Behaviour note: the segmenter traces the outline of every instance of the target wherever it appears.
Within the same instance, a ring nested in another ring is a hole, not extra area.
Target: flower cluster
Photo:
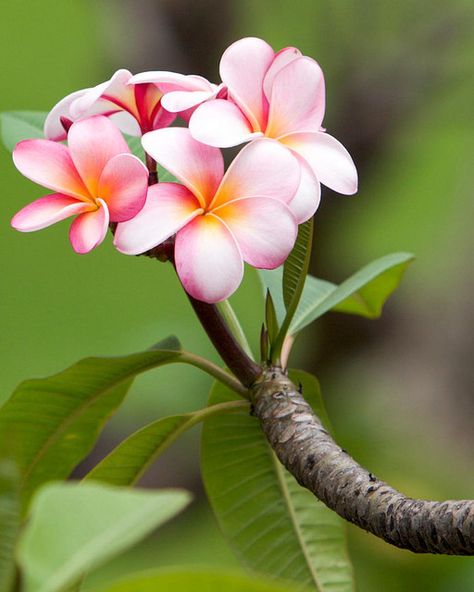
[[[320,202],[320,183],[346,195],[357,191],[357,172],[348,151],[322,127],[325,107],[324,77],[318,63],[291,47],[275,52],[264,40],[246,37],[232,44],[223,54],[220,64],[221,85],[213,84],[201,77],[162,71],[135,74],[119,69],[108,82],[72,93],[60,101],[47,116],[44,129],[45,139],[22,140],[14,149],[14,163],[24,176],[54,191],[22,209],[11,221],[14,228],[26,232],[40,229],[73,215],[69,238],[76,253],[86,253],[103,241],[111,222],[115,231],[114,244],[121,253],[139,255],[173,237],[175,268],[184,287],[194,298],[214,303],[228,297],[241,283],[244,262],[258,268],[272,269],[282,264],[294,246],[298,225],[313,216]],[[151,183],[148,175],[156,161],[176,177],[178,183]],[[122,133],[141,137],[148,168],[131,153]],[[221,149],[246,143],[225,172]],[[189,127],[169,127],[178,115]]]

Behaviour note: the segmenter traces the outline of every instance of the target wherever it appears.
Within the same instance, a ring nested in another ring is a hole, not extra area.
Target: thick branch
[[[403,495],[365,470],[337,445],[294,385],[279,368],[266,370],[251,390],[255,414],[260,420],[268,441],[280,460],[299,482],[343,518],[372,533],[393,545],[419,553],[429,553],[459,555],[474,555],[474,501],[467,500],[438,502],[412,499]]]

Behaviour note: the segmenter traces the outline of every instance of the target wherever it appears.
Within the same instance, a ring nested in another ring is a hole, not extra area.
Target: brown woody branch
[[[336,444],[296,387],[280,368],[272,368],[264,371],[250,391],[255,414],[259,419],[266,437],[281,462],[298,481],[302,485],[342,517],[391,544],[418,553],[474,555],[474,501],[469,500],[436,502],[409,498],[375,477],[361,466]]]

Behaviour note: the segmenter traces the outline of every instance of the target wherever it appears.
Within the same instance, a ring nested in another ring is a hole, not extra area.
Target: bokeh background
[[[319,61],[325,71],[328,95],[325,127],[348,147],[360,171],[360,191],[356,197],[343,197],[326,190],[317,218],[312,273],[338,282],[370,260],[396,250],[408,250],[418,255],[401,288],[386,306],[382,320],[375,322],[334,314],[327,316],[298,342],[294,364],[317,373],[340,444],[377,475],[411,495],[434,498],[472,498],[474,490],[473,302],[474,140],[474,7],[472,0],[299,0],[291,2],[280,0],[72,0],[68,2],[11,0],[2,4],[0,30],[1,79],[0,110],[47,110],[66,93],[104,81],[120,66],[131,70],[168,69],[201,74],[217,82],[219,56],[228,44],[241,36],[260,35],[277,48],[293,44]],[[120,354],[144,349],[171,333],[177,333],[187,349],[217,358],[194,319],[170,269],[156,262],[117,254],[109,243],[84,258],[74,254],[68,244],[66,224],[25,236],[9,228],[11,215],[43,192],[17,174],[6,151],[0,150],[2,200],[0,227],[1,399],[5,399],[22,378],[53,374],[83,356]],[[112,574],[165,564],[238,566],[213,521],[204,498],[198,472],[198,431],[175,445],[144,479],[147,486],[180,485],[195,491],[197,500],[189,511],[128,554],[89,577],[89,586]],[[393,548],[350,526],[349,541],[360,592],[439,591],[468,592],[474,590],[474,560],[461,558],[417,556]],[[169,366],[138,379],[125,405],[104,432],[93,457],[97,458],[135,428],[162,415],[197,408],[205,404],[210,381],[193,369]],[[233,302],[254,340],[261,320],[260,293],[255,274],[250,272]]]

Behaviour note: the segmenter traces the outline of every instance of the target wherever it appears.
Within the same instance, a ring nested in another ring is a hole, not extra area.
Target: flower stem
[[[200,322],[214,346],[227,366],[246,388],[250,387],[261,374],[262,370],[260,366],[250,358],[237,341],[216,306],[197,300],[188,294],[188,298]]]

